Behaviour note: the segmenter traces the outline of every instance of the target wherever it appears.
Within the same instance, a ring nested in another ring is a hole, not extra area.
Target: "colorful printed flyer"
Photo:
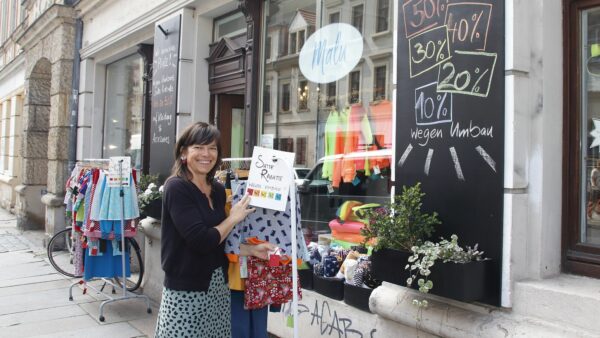
[[[247,185],[246,194],[251,196],[250,205],[263,208],[285,211],[288,197],[290,184],[294,182],[292,173],[295,157],[295,153],[286,152],[259,147],[254,147]]]
[[[108,183],[109,187],[128,187],[130,183],[131,171],[131,158],[127,156],[119,157],[110,157],[110,161],[108,175]]]

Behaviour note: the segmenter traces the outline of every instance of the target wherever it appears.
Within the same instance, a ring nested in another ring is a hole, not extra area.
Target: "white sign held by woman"
[[[251,195],[251,200],[250,205],[263,208],[285,211],[289,192],[289,188],[293,180],[291,171],[294,165],[295,153],[286,152],[259,147],[254,147],[247,185],[246,194]]]

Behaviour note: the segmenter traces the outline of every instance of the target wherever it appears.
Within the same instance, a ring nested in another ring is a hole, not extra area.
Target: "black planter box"
[[[432,294],[465,302],[471,302],[480,300],[485,296],[486,278],[486,269],[490,261],[477,261],[466,263],[454,263],[450,262],[444,263],[437,261],[431,269],[431,273],[429,278],[433,283],[433,287],[430,291]],[[415,286],[418,281],[413,281]]]
[[[379,280],[403,286],[406,286],[406,280],[410,277],[410,273],[405,267],[411,254],[410,252],[390,249],[381,249],[372,252],[371,259],[372,273],[373,277]]]
[[[312,290],[313,288],[313,273],[312,269],[300,269],[299,271],[298,269],[298,274],[302,288],[305,289]]]
[[[364,311],[370,312],[369,303],[369,298],[373,290],[373,289],[353,285],[344,283],[344,302],[347,304],[357,308]]]
[[[162,210],[162,199],[160,198],[156,200],[154,200],[151,202],[144,208],[143,213],[145,216],[155,218],[153,219],[161,220]]]
[[[313,286],[314,290],[320,294],[336,300],[342,300],[344,297],[344,279],[335,278],[329,277],[323,277],[315,275],[313,277]]]

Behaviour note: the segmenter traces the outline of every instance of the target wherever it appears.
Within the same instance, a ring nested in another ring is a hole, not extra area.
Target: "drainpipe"
[[[72,94],[70,100],[70,123],[68,155],[68,167],[67,178],[75,166],[77,150],[77,137],[78,115],[78,102],[80,78],[80,54],[79,52],[82,46],[82,39],[83,23],[81,19],[76,19],[75,28],[76,32],[75,37],[75,45],[73,58],[72,81]]]

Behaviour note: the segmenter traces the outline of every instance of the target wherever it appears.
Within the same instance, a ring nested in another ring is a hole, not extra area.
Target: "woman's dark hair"
[[[218,153],[217,159],[215,165],[207,175],[207,183],[211,183],[213,180],[218,167],[221,163],[222,150],[220,142],[220,131],[215,126],[202,122],[196,122],[186,128],[176,142],[175,151],[175,162],[171,171],[171,176],[177,176],[191,180],[193,177],[187,166],[182,163],[181,158],[183,151],[188,147],[194,145],[207,145],[214,141],[216,142]]]

